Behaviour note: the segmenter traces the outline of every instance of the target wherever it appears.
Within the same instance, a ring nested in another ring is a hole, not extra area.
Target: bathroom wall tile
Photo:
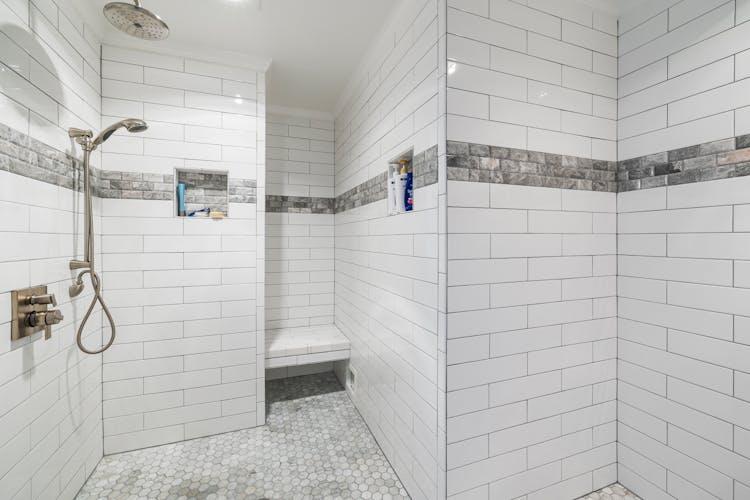
[[[487,487],[500,496],[518,497],[538,489],[540,484],[520,479],[535,476],[541,468],[579,467],[591,470],[611,464],[611,458],[589,462],[582,457],[598,456],[599,441],[594,442],[593,428],[604,424],[615,425],[616,412],[600,413],[593,395],[605,394],[596,384],[615,380],[611,351],[601,342],[614,341],[617,335],[616,308],[604,307],[602,300],[616,296],[616,266],[600,267],[603,275],[594,277],[594,258],[616,258],[616,194],[490,183],[490,207],[479,192],[461,182],[450,181],[449,193],[455,189],[460,194],[450,199],[448,244],[472,247],[448,254],[448,332],[450,361],[455,342],[478,343],[470,358],[457,360],[448,367],[448,400],[471,392],[480,395],[488,387],[490,409],[509,410],[516,405],[528,405],[529,417],[508,429],[485,429],[474,424],[470,442],[482,437],[490,441],[490,456],[476,455],[473,465],[489,467],[493,456],[514,450],[525,451],[533,462],[511,478],[489,483],[480,478],[453,487],[473,489]],[[481,292],[490,286],[490,307],[484,306],[478,297],[464,304],[470,311],[455,311],[452,298],[466,290]],[[603,418],[574,419],[581,427],[562,430],[561,415],[590,410]],[[473,252],[482,248],[479,238],[489,230],[491,260]],[[503,377],[498,362],[507,370],[517,362],[519,371]],[[454,463],[451,457],[461,449],[448,446],[448,464]],[[554,474],[548,477],[548,485],[556,484],[563,476]],[[460,457],[448,472],[461,473]],[[490,333],[489,354],[480,340]],[[513,214],[521,223],[508,224]],[[474,410],[477,414],[488,411],[477,406]],[[568,452],[562,451],[569,442],[573,448]],[[485,403],[479,396],[474,405]],[[611,442],[611,438],[602,437],[602,442]],[[593,319],[595,312],[603,319]],[[563,252],[574,254],[563,258]]]
[[[109,411],[129,405],[129,415],[142,419],[143,427],[122,428],[104,441],[105,454],[213,433],[207,426],[194,423],[222,419],[222,401],[254,395],[258,379],[262,380],[263,371],[257,369],[257,334],[264,326],[256,324],[264,275],[255,271],[265,266],[257,251],[258,234],[264,234],[265,216],[255,213],[259,176],[255,170],[265,154],[265,138],[256,134],[263,119],[263,95],[258,93],[257,81],[265,76],[252,71],[110,47],[104,47],[104,59],[110,68],[120,68],[106,85],[112,112],[138,111],[131,103],[139,103],[143,119],[157,124],[142,135],[143,152],[125,146],[120,154],[106,153],[102,167],[108,182],[134,179],[142,189],[155,173],[168,174],[166,196],[162,202],[142,195],[134,199],[106,199],[103,205],[102,232],[109,239],[102,269],[112,274],[116,290],[112,290],[116,316],[124,331],[117,341],[140,351],[142,359],[123,359],[124,352],[104,360],[106,378],[123,386],[123,390],[109,389],[103,400]],[[229,218],[219,221],[175,218],[172,192],[174,167],[219,171],[228,176]],[[216,421],[228,429],[263,423],[256,415],[257,405],[264,405],[263,396],[255,399],[244,420],[227,415],[234,422]],[[243,378],[253,389],[237,386],[238,376],[224,377],[222,370],[249,363],[254,369]],[[133,158],[143,159],[143,173],[131,174]],[[144,85],[121,81],[142,73]],[[153,432],[152,427],[166,430],[164,436]],[[126,191],[102,194],[121,197]],[[213,396],[197,392],[207,387]],[[110,421],[109,429],[116,428],[118,421]],[[128,110],[121,106],[130,99]],[[125,318],[126,305],[131,317]]]
[[[334,165],[336,206],[335,221],[335,306],[333,312],[336,324],[353,344],[350,363],[360,379],[374,381],[384,376],[395,381],[383,393],[369,382],[349,394],[413,498],[440,498],[445,473],[439,443],[445,442],[444,393],[439,386],[445,382],[445,337],[440,342],[438,309],[445,301],[439,282],[438,218],[441,211],[439,197],[440,156],[445,154],[437,131],[445,119],[439,103],[439,72],[446,78],[446,65],[439,63],[438,47],[446,41],[437,28],[424,31],[411,21],[436,27],[445,21],[446,10],[429,1],[402,4],[400,14],[410,35],[394,37],[399,28],[390,26],[381,34],[378,55],[363,62],[363,70],[355,73],[335,115],[336,158],[324,157],[324,163]],[[522,92],[522,78],[489,71],[489,43],[515,47],[526,45],[519,30],[499,30],[497,21],[464,16],[470,4],[449,9],[449,15],[480,30],[448,43],[453,58],[484,65],[484,69],[456,62],[460,66],[455,75],[485,71],[474,83],[499,93]],[[385,175],[389,162],[413,146],[416,157],[424,156],[423,170],[415,159],[414,169],[417,174],[414,213],[387,217]],[[283,161],[310,162],[311,173],[316,160],[308,155],[282,153]],[[484,104],[479,103],[471,114],[489,115],[489,100],[485,94]],[[388,77],[374,82],[368,75],[385,60],[381,70]],[[483,49],[484,62],[465,50],[467,46]],[[302,249],[298,242],[289,237],[290,250]],[[383,412],[394,415],[393,421],[382,421]],[[362,362],[377,352],[375,363]],[[303,285],[291,283],[290,291]],[[415,444],[404,448],[404,440]],[[392,39],[400,40],[394,48]]]
[[[60,339],[72,339],[85,311],[81,304],[93,297],[89,286],[78,299],[68,298],[69,271],[62,272],[81,247],[80,233],[82,198],[73,187],[81,164],[70,153],[66,127],[94,128],[100,128],[99,58],[95,49],[80,35],[85,25],[78,20],[75,26],[67,20],[79,18],[67,3],[38,3],[12,0],[0,2],[0,66],[5,80],[0,91],[0,134],[2,141],[0,165],[0,203],[8,216],[0,225],[7,249],[0,253],[0,304],[4,310],[0,317],[4,332],[10,331],[10,290],[44,283],[55,293],[65,320],[54,328],[53,338],[45,341],[43,336],[12,342],[6,333],[0,345],[2,407],[0,423],[7,432],[0,440],[2,454],[0,490],[8,497],[75,495],[101,457],[102,425],[101,418],[102,356],[85,356],[74,345]],[[92,347],[101,341],[100,315],[96,312],[85,330],[83,341]],[[137,355],[137,347],[113,355],[126,359]],[[94,225],[101,224],[97,212]]]

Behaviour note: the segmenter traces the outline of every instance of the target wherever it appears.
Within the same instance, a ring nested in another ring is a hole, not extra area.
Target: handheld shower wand
[[[69,129],[69,136],[74,139],[82,148],[84,155],[83,164],[84,186],[84,260],[71,260],[70,265],[71,270],[81,270],[77,276],[74,283],[69,287],[69,293],[72,298],[79,295],[85,287],[83,276],[88,273],[94,293],[94,296],[78,328],[76,342],[81,351],[88,354],[98,354],[107,350],[114,342],[116,334],[116,327],[112,316],[101,294],[101,280],[95,269],[94,255],[95,257],[94,242],[92,198],[92,191],[90,169],[90,154],[120,128],[126,128],[130,133],[144,132],[148,127],[144,121],[136,119],[126,119],[112,125],[101,132],[97,137],[92,140],[93,131],[74,128]],[[89,350],[83,345],[82,338],[84,328],[90,317],[98,301],[110,324],[110,337],[107,343],[99,350]]]

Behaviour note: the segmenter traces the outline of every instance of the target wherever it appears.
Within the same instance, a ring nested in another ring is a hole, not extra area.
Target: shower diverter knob
[[[32,327],[44,327],[58,324],[65,318],[59,310],[51,310],[44,312],[33,312],[28,314],[26,318],[27,324]]]

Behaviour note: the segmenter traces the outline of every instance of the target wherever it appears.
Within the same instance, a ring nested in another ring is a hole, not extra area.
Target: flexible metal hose
[[[77,283],[82,283],[83,274],[89,273],[94,295],[78,329],[76,339],[79,349],[87,354],[98,354],[107,350],[114,342],[116,335],[116,327],[112,316],[101,294],[101,279],[94,269],[95,262],[94,251],[93,212],[89,162],[91,150],[84,148],[84,181],[85,215],[84,219],[85,231],[84,259],[88,264],[88,268],[80,272],[77,278]],[[111,331],[109,341],[100,350],[89,350],[83,344],[82,337],[84,328],[90,317],[97,302],[99,302],[109,322]]]
[[[79,273],[79,278],[87,272],[90,276],[92,285],[94,292],[94,296],[88,308],[78,329],[76,340],[80,350],[87,354],[98,354],[107,350],[114,342],[116,334],[116,329],[113,318],[101,294],[100,287],[100,279],[98,275],[95,271],[86,270]],[[92,313],[97,302],[99,302],[109,322],[111,330],[109,341],[99,350],[89,350],[83,344],[82,337],[84,328]]]

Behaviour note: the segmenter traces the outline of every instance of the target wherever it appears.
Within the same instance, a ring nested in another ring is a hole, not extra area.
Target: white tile
[[[650,43],[640,47],[620,57],[620,74],[625,75],[641,67],[670,55],[686,46],[708,38],[729,28],[733,24],[732,5],[728,5],[712,11],[708,14],[681,26]],[[670,76],[681,74],[685,72],[670,64]],[[705,62],[690,65],[692,69],[707,63]]]
[[[551,108],[498,97],[490,96],[489,114],[489,118],[494,121],[509,123],[533,127],[544,128],[550,130],[560,130],[561,114],[559,110]]]
[[[564,20],[562,22],[562,40],[570,43],[612,56],[617,56],[618,41],[616,36],[611,35],[598,30],[595,30],[577,23]]]
[[[683,29],[693,24],[701,24],[704,31],[699,40],[693,39],[693,43],[669,57],[669,78],[687,72],[723,57],[729,56],[746,49],[750,48],[747,42],[747,34],[750,27],[745,23],[739,24],[735,27],[731,28],[734,23],[734,10],[732,5],[726,4],[677,29]],[[738,12],[742,11],[738,3]]]
[[[490,46],[485,43],[449,34],[447,41],[448,59],[450,60],[485,68],[490,68]]]
[[[461,141],[482,144],[493,144],[497,142],[497,137],[502,137],[502,146],[526,149],[527,145],[526,138],[526,129],[521,126],[486,121],[472,118],[449,115],[448,122],[449,140]]]
[[[490,46],[491,69],[535,80],[549,83],[557,85],[561,84],[562,67],[561,64],[534,57],[512,50],[505,49],[500,47]]]
[[[529,102],[555,108],[590,114],[593,106],[591,95],[578,91],[534,81],[528,81],[528,98]]]
[[[652,41],[653,40],[667,33],[668,29],[668,10],[652,17],[629,31],[620,35],[618,42],[618,51],[620,55],[625,54]]]
[[[455,68],[448,78],[448,86],[452,88],[456,88],[485,94],[519,100],[526,100],[527,94],[526,81],[525,79],[496,71],[475,67],[460,63],[455,63]]]
[[[524,31],[511,25],[498,23],[492,20],[450,8],[448,10],[448,22],[451,33],[473,39],[493,45],[514,50],[526,51],[526,37]]]
[[[506,24],[549,36],[559,39],[561,32],[561,20],[557,17],[542,12],[508,0],[490,0],[490,17]],[[452,24],[449,19],[449,29],[453,29]]]
[[[593,69],[593,62],[591,50],[533,33],[529,33],[528,38],[528,53],[538,57],[589,71]]]
[[[626,96],[620,99],[618,106],[620,113],[620,117],[627,117],[677,100],[686,97],[703,92],[733,81],[733,62],[731,58],[725,58],[686,74],[657,84],[635,93]]]

